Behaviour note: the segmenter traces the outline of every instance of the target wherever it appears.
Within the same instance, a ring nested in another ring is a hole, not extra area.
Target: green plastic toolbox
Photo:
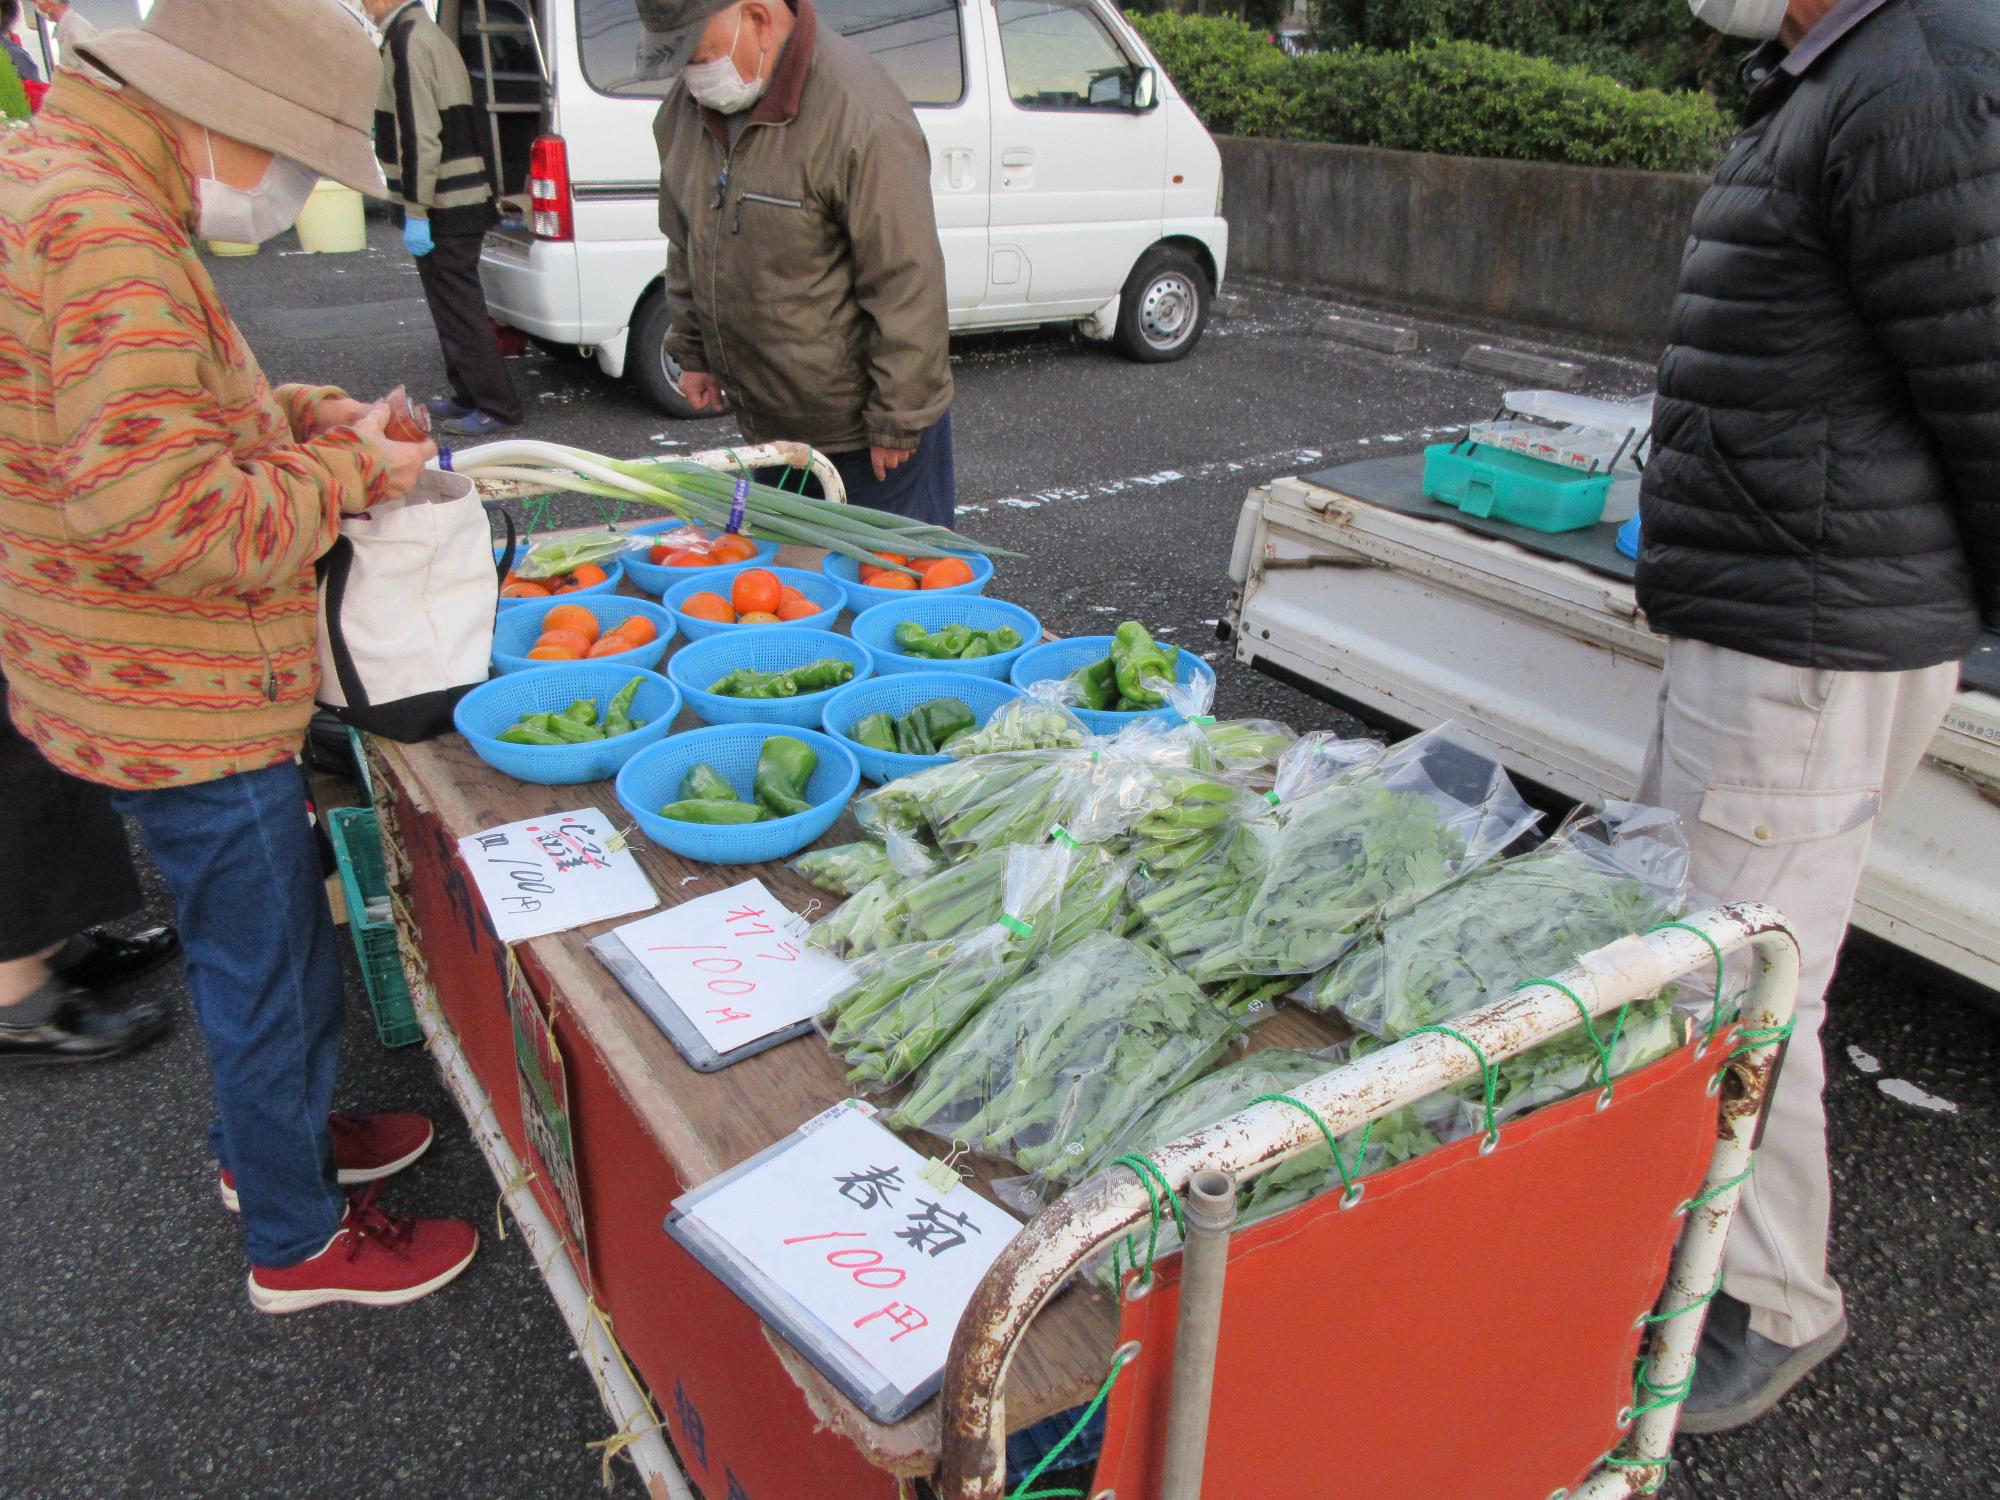
[[[1597,524],[1602,518],[1612,481],[1610,472],[1591,475],[1532,457],[1461,441],[1457,444],[1429,446],[1425,451],[1423,493],[1430,498],[1460,509],[1469,515],[1491,518],[1543,532],[1562,532]]]

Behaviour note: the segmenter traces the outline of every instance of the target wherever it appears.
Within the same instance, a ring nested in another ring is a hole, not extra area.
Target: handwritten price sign
[[[809,1354],[814,1341],[833,1337],[844,1355],[908,1397],[922,1396],[941,1373],[952,1334],[978,1281],[1019,1228],[1016,1220],[969,1188],[938,1189],[924,1179],[925,1159],[859,1110],[841,1110],[814,1129],[676,1205],[677,1213],[744,1270],[751,1285],[777,1295],[758,1299],[759,1309]]]
[[[651,908],[659,898],[629,851],[608,849],[614,825],[593,807],[574,811],[551,814],[491,829],[460,840],[460,854],[474,878],[501,941],[508,944]]]
[[[702,1036],[720,1054],[811,1018],[847,974],[844,963],[804,946],[805,922],[778,902],[759,880],[753,879],[619,929],[616,935]]]

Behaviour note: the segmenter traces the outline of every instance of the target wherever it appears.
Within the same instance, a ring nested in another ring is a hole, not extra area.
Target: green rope
[[[1589,1010],[1576,994],[1560,982],[1547,978],[1525,980],[1516,986],[1516,990],[1541,986],[1553,988],[1569,999],[1578,1010],[1585,1031],[1599,1059],[1601,1085],[1608,1101],[1613,1092],[1613,1064],[1615,1047],[1621,1036],[1629,1014],[1630,1002],[1622,1005],[1617,1013],[1609,1041],[1600,1038]]]
[[[1708,1292],[1680,1307],[1663,1313],[1652,1313],[1642,1316],[1639,1322],[1643,1327],[1667,1322],[1707,1306],[1721,1293],[1723,1285],[1723,1274],[1719,1271],[1714,1285]]]
[[[1033,1491],[1029,1488],[1075,1440],[1106,1401],[1128,1360],[1116,1360],[1103,1384],[1069,1431],[1024,1477],[1010,1496],[1008,1500],[1035,1500],[1035,1496],[1077,1496],[1083,1493],[1075,1490]]]
[[[1496,1099],[1499,1066],[1488,1061],[1482,1049],[1466,1035],[1456,1029],[1442,1025],[1429,1025],[1412,1029],[1405,1033],[1405,1039],[1425,1033],[1441,1034],[1458,1041],[1472,1052],[1480,1064],[1486,1139],[1490,1142],[1497,1140]]]
[[[1796,1016],[1778,1026],[1759,1028],[1746,1028],[1738,1031],[1738,1045],[1730,1052],[1731,1059],[1773,1044],[1781,1044],[1788,1041],[1792,1035],[1796,1024]]]
[[[1164,1175],[1150,1159],[1137,1152],[1116,1158],[1113,1165],[1124,1165],[1138,1177],[1148,1196],[1151,1216],[1143,1278],[1150,1280],[1156,1253],[1162,1201],[1168,1206],[1180,1234],[1185,1238],[1185,1224],[1177,1198]],[[1134,1236],[1114,1245],[1113,1257],[1114,1282],[1120,1277],[1119,1252],[1124,1250],[1131,1270],[1139,1271],[1137,1252],[1133,1248]]]
[[[1752,1164],[1739,1174],[1705,1191],[1687,1202],[1683,1212],[1691,1212],[1743,1183],[1751,1177],[1754,1167],[1754,1159]]]
[[[1714,1003],[1705,1035],[1712,1040],[1728,1019],[1733,1019],[1733,1002],[1741,999],[1741,994],[1724,999],[1726,961],[1720,945],[1713,936],[1700,928],[1686,922],[1668,921],[1649,929],[1649,933],[1670,930],[1680,930],[1693,934],[1710,948],[1715,964]]]
[[[1694,1380],[1694,1366],[1691,1362],[1688,1377],[1670,1387],[1657,1386],[1649,1379],[1650,1359],[1640,1362],[1635,1380],[1634,1403],[1627,1411],[1627,1426],[1645,1415],[1684,1402],[1692,1392]],[[1642,1395],[1650,1397],[1645,1403],[1639,1404],[1638,1398]]]
[[[1345,1200],[1352,1202],[1359,1190],[1356,1185],[1356,1173],[1350,1170],[1335,1136],[1323,1118],[1311,1107],[1289,1095],[1280,1093],[1257,1096],[1249,1103],[1276,1102],[1290,1105],[1303,1113],[1317,1126],[1324,1137],[1343,1185]],[[1357,1166],[1365,1164],[1366,1152],[1375,1121],[1370,1121],[1363,1129],[1357,1147]]]

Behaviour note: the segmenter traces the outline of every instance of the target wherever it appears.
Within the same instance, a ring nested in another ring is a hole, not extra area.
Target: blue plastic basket
[[[967,552],[952,552],[947,555],[960,557],[972,568],[974,576],[971,582],[942,589],[922,590],[901,590],[876,588],[860,583],[860,563],[844,554],[828,553],[822,563],[823,574],[840,582],[846,592],[850,608],[858,613],[884,603],[908,600],[920,593],[923,597],[933,598],[982,594],[994,575],[994,563],[982,554]],[[913,560],[913,567],[921,568],[922,562],[936,559]]]
[[[878,675],[940,671],[1006,680],[1012,664],[1041,641],[1043,632],[1039,620],[1026,609],[999,599],[934,592],[900,595],[891,603],[877,605],[855,618],[849,633],[869,649]],[[987,631],[1010,625],[1022,635],[1023,644],[1012,651],[979,658],[940,661],[906,654],[897,649],[893,640],[898,626],[912,620],[930,632],[955,623]]]
[[[1083,636],[1049,643],[1026,651],[1013,665],[1010,676],[1015,685],[1026,690],[1038,682],[1060,679],[1109,656],[1112,636]],[[1182,716],[1171,707],[1145,712],[1107,712],[1072,706],[1072,711],[1097,735],[1111,735],[1136,722],[1152,717],[1178,723]],[[1184,647],[1177,655],[1176,680],[1183,685],[1205,681],[1212,699],[1216,673],[1205,661]]]
[[[756,558],[741,563],[719,564],[697,569],[676,568],[652,564],[644,551],[629,552],[625,559],[627,574],[636,586],[657,597],[690,576],[698,576],[713,580],[751,566],[767,565],[779,550],[780,544],[748,537],[759,549]],[[679,529],[688,524],[676,519],[668,519],[631,528],[632,536],[655,536]],[[721,533],[695,528],[711,539]]]
[[[884,711],[898,719],[919,705],[946,696],[958,698],[970,708],[982,728],[1002,704],[1025,695],[1012,684],[957,672],[905,673],[871,679],[840,690],[825,710],[823,722],[828,733],[840,740],[855,755],[864,776],[880,784],[945,762],[949,755],[920,755],[874,750],[851,738],[854,725],[868,714]]]
[[[588,599],[616,592],[624,576],[624,563],[618,559],[599,565],[605,568],[607,576],[604,581],[552,597],[557,602]],[[521,607],[549,603],[549,599],[530,598],[526,599],[513,599],[502,597],[498,602],[502,615]]]
[[[705,570],[667,590],[662,602],[671,613],[682,635],[690,641],[748,630],[773,628],[768,623],[728,624],[697,618],[681,612],[686,602],[700,592],[714,592],[728,600],[736,576],[747,569],[732,569],[730,578],[718,584]],[[818,614],[783,623],[798,628],[831,631],[845,602],[844,590],[834,581],[805,570],[786,568],[768,568],[781,584],[797,588],[807,599],[823,607]]]
[[[838,657],[854,665],[856,681],[872,676],[872,663],[866,648],[844,635],[786,625],[726,633],[686,644],[667,661],[667,675],[682,691],[686,705],[708,724],[782,724],[818,728],[824,708],[839,688],[783,699],[750,699],[712,694],[708,687],[737,667],[776,673],[826,657]]]
[[[665,738],[681,709],[681,693],[666,677],[609,660],[537,665],[533,670],[505,675],[474,688],[454,708],[454,725],[484,762],[515,778],[540,784],[561,785],[609,779],[642,749]],[[600,708],[636,675],[644,679],[634,701],[632,716],[645,722],[643,728],[613,739],[561,747],[514,745],[496,738],[528,712],[559,712],[585,696],[596,700]]]
[[[629,596],[594,596],[580,602],[574,594],[544,601],[522,601],[537,607],[509,610],[500,616],[494,628],[492,656],[493,666],[503,674],[546,667],[552,663],[529,659],[526,654],[542,631],[548,611],[564,604],[579,602],[596,616],[605,635],[634,616],[642,616],[651,622],[658,633],[654,641],[613,657],[591,658],[638,669],[654,670],[663,658],[677,630],[674,616],[658,603]]]
[[[635,756],[617,777],[617,797],[651,841],[681,856],[715,864],[744,864],[783,859],[804,849],[830,829],[859,785],[860,769],[854,756],[842,743],[820,732],[784,726],[729,724],[686,731]],[[800,740],[817,752],[820,762],[805,791],[813,806],[806,812],[757,824],[722,826],[689,823],[658,816],[660,808],[677,800],[683,777],[695,766],[703,763],[728,780],[744,801],[752,800],[755,767],[766,740],[784,735]]]

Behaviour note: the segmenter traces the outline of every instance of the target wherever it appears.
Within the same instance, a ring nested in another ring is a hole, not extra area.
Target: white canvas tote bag
[[[450,728],[453,706],[470,688],[487,679],[502,562],[497,568],[486,511],[469,478],[430,468],[408,497],[344,519],[335,545],[320,561],[319,702],[349,725],[407,743],[431,738]]]

